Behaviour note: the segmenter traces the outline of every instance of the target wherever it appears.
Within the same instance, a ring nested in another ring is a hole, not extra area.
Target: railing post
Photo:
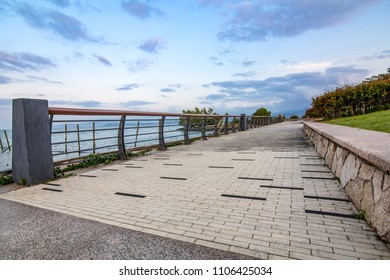
[[[202,140],[207,140],[206,131],[206,121],[207,117],[203,117],[202,127],[201,128]]]
[[[50,124],[48,116],[48,100],[26,99],[13,99],[12,141],[13,145],[12,154],[12,175],[14,182],[24,182],[28,185],[34,184],[54,179],[54,167],[52,153],[50,128]]]
[[[219,121],[218,117],[215,117],[214,120],[214,135],[218,137],[219,136],[219,132],[218,125]]]
[[[239,130],[242,131],[246,131],[247,129],[247,118],[245,114],[241,114],[240,119],[239,126]]]
[[[126,117],[126,115],[122,115],[120,121],[118,129],[118,149],[119,159],[123,160],[127,159],[126,148],[125,149],[124,132]]]
[[[226,116],[225,118],[224,131],[225,129],[224,133],[226,136],[229,132],[228,131],[228,117]]]
[[[235,127],[235,123],[236,117],[233,117],[232,124],[232,133],[235,133],[236,131]]]
[[[185,145],[189,145],[190,144],[189,133],[189,124],[190,122],[189,117],[185,117],[184,120],[184,143]]]
[[[259,117],[255,117],[254,121],[255,127],[256,129],[259,125],[259,120],[260,118]]]
[[[164,137],[164,128],[165,116],[161,116],[160,120],[159,121],[159,149],[162,150],[166,150],[166,147]]]

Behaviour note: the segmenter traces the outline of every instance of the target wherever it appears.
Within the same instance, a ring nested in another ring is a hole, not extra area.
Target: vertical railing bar
[[[215,136],[219,136],[219,132],[218,127],[219,121],[217,117],[215,117],[214,120],[214,134]]]
[[[1,134],[0,137],[0,146],[2,152],[4,149],[1,138]]]
[[[207,140],[206,131],[206,125],[207,117],[203,117],[202,127],[201,128],[202,140]]]
[[[235,123],[236,117],[233,117],[232,126],[232,133],[235,133],[236,131],[235,127]]]
[[[76,125],[77,129],[77,134],[78,152],[80,156],[81,153],[80,138],[80,133],[79,124]]]
[[[189,133],[189,127],[190,119],[189,117],[185,117],[184,120],[184,143],[185,145],[189,145],[190,144]]]
[[[123,160],[127,159],[125,144],[124,137],[124,131],[125,127],[126,115],[122,115],[119,123],[118,130],[118,149],[119,159]]]
[[[165,116],[161,116],[160,120],[159,121],[159,149],[162,150],[166,150],[166,147],[164,137],[164,128]]]
[[[139,129],[140,121],[137,121],[136,133],[135,138],[134,147],[138,146],[137,145],[138,137]]]
[[[50,124],[50,133],[52,133],[52,129],[54,116],[53,114],[50,114],[49,120]]]
[[[8,150],[11,150],[11,148],[8,137],[6,130],[4,130],[4,132],[7,144]]]
[[[67,124],[64,124],[64,147],[65,145],[64,149],[66,155],[67,152]]]
[[[92,136],[93,154],[97,153],[96,152],[96,144],[95,139],[96,137],[95,132],[96,134],[95,127],[95,122],[93,122],[92,125]]]
[[[224,129],[225,129],[224,133],[226,136],[229,132],[228,131],[228,118],[226,115],[225,120]]]

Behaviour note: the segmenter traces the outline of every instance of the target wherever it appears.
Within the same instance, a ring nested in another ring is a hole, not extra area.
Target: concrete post
[[[12,174],[14,182],[22,182],[28,185],[35,184],[54,179],[54,168],[51,144],[51,138],[48,108],[48,104],[47,100],[28,99],[14,99],[13,102],[12,140],[13,138],[12,161]]]
[[[239,126],[240,124],[239,128],[240,126],[240,131],[246,131],[247,129],[247,118],[245,114],[241,114],[240,119]]]

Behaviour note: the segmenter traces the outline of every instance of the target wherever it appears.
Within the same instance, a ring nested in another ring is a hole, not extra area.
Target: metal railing
[[[3,137],[4,135],[3,141],[0,133],[0,152],[2,153],[6,152],[10,152],[11,150],[12,145],[10,143],[8,135],[6,130],[3,130]]]
[[[126,159],[130,151],[152,148],[158,148],[164,151],[170,144],[177,143],[190,144],[193,139],[205,139],[212,137],[267,125],[276,122],[280,122],[280,118],[248,116],[242,115],[221,115],[187,114],[114,110],[101,110],[77,109],[50,107],[49,110],[53,157],[54,161],[58,162],[87,156],[91,154],[112,153],[117,153],[120,159]]]

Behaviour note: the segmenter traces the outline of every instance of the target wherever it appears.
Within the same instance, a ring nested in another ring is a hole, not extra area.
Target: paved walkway
[[[163,152],[157,151],[148,155],[80,175],[3,194],[1,198],[135,231],[261,259],[390,259],[390,246],[379,240],[366,223],[351,216],[357,211],[315,150],[304,137],[301,122],[279,124],[201,141],[185,146],[177,146]]]

